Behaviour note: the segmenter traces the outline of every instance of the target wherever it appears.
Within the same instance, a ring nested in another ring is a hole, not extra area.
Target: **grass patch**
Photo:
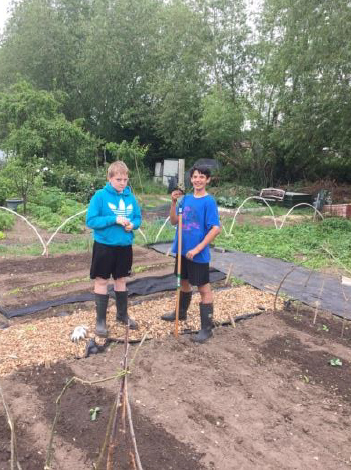
[[[223,232],[216,240],[216,244],[222,247],[284,260],[315,269],[344,266],[351,271],[351,240],[350,236],[351,226],[351,220],[331,218],[320,222],[308,222],[292,226],[285,226],[280,230],[270,227],[262,227],[254,225],[235,225],[231,237],[226,237]],[[326,248],[338,259],[339,263],[331,258],[324,248]],[[225,221],[225,226],[228,231],[232,221]]]
[[[62,281],[54,282],[46,284],[43,284],[31,287],[30,289],[24,288],[17,288],[12,290],[7,293],[4,294],[4,296],[16,295],[20,293],[31,292],[45,291],[51,288],[55,288],[60,287],[67,285],[74,284],[80,282],[86,282],[90,280],[90,276],[84,276],[86,277],[70,279]]]
[[[146,238],[146,241],[139,231],[135,231],[135,243],[139,245],[143,245],[155,242],[157,236],[159,234],[157,242],[163,242],[168,241],[173,239],[175,235],[175,227],[168,221],[162,230],[160,234],[159,233],[165,221],[164,219],[159,219],[151,222],[147,221],[143,222],[141,229]]]
[[[80,237],[74,238],[72,236],[72,240],[68,242],[52,242],[49,246],[49,253],[51,254],[74,253],[78,253],[86,251],[91,250],[92,246],[92,240],[87,238]],[[43,251],[43,247],[38,240],[38,242],[32,244],[26,245],[0,245],[0,256],[12,256],[16,257],[27,256],[36,256],[41,255]]]

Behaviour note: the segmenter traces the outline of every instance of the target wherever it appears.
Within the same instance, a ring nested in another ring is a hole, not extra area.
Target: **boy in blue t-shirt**
[[[137,323],[128,316],[127,310],[128,306],[128,293],[126,287],[126,277],[130,275],[133,257],[132,245],[134,237],[133,230],[139,229],[141,222],[141,215],[139,206],[128,185],[128,168],[123,161],[116,161],[110,165],[107,172],[108,182],[103,189],[97,191],[92,198],[89,205],[86,218],[86,225],[94,231],[94,242],[90,274],[90,278],[94,280],[94,286],[96,309],[96,335],[107,338],[108,332],[106,325],[106,315],[109,297],[108,292],[108,280],[113,276],[117,311],[116,320],[124,324],[129,323],[130,329],[137,329]]]
[[[193,341],[202,343],[212,336],[213,297],[209,280],[210,244],[221,231],[217,205],[215,199],[206,192],[206,186],[210,181],[211,174],[209,168],[205,166],[195,166],[190,170],[191,182],[194,190],[193,194],[185,195],[179,205],[182,209],[182,249],[181,272],[181,285],[179,309],[179,320],[187,320],[187,311],[191,302],[192,292],[191,286],[197,286],[201,297],[200,309],[201,325],[201,330],[193,337]],[[177,207],[177,200],[184,194],[178,189],[172,192],[172,202],[170,212],[170,220],[173,225],[177,225],[179,219]],[[164,321],[175,321],[175,312],[161,316]],[[178,253],[178,226],[172,249],[174,253]],[[177,259],[176,257],[175,274],[177,273]]]

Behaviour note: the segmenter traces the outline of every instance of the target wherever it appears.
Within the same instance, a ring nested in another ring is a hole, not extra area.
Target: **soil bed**
[[[247,469],[350,469],[351,353],[350,329],[345,329],[343,338],[339,337],[341,321],[322,312],[313,326],[313,312],[301,309],[298,313],[285,311],[269,313],[238,323],[236,328],[226,327],[217,328],[212,340],[201,346],[193,344],[188,336],[155,340],[144,344],[140,350],[129,380],[129,389],[139,450],[144,469],[220,470]],[[66,361],[47,367],[27,368],[2,378],[0,383],[16,424],[20,462],[24,470],[42,469],[54,411],[54,402],[67,380],[74,375],[90,381],[110,376],[120,367],[124,347],[116,344],[106,352],[85,359]],[[62,399],[62,411],[54,441],[54,469],[91,469],[103,440],[110,408],[117,384],[111,381],[97,386],[72,385]],[[3,409],[0,407],[0,470],[9,469],[10,442]],[[89,420],[89,409],[98,405],[102,410],[95,422]],[[119,448],[120,469],[129,469],[124,456],[124,443]],[[328,360],[338,357],[343,366],[332,367]],[[322,328],[329,325],[329,332]],[[135,350],[132,346],[131,357]]]

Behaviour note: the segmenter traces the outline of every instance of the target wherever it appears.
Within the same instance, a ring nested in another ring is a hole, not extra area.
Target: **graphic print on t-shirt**
[[[196,211],[192,207],[188,206],[184,206],[183,219],[183,223],[182,227],[184,231],[190,231],[195,229],[198,230],[200,229],[200,226]]]
[[[119,204],[117,209],[116,205],[110,202],[108,204],[109,208],[113,211],[116,216],[124,217],[125,218],[129,218],[133,211],[133,206],[134,205],[130,204],[126,207],[123,199],[120,199]]]

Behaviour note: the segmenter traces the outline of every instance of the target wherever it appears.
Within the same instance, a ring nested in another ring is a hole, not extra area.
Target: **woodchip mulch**
[[[0,375],[6,375],[20,368],[43,364],[47,366],[58,361],[70,358],[84,357],[88,340],[94,337],[95,313],[85,307],[76,309],[71,315],[63,317],[53,317],[36,320],[11,326],[4,330],[0,330]],[[219,324],[229,321],[230,317],[256,312],[260,310],[272,310],[274,303],[274,295],[255,289],[247,285],[214,291],[214,302],[215,306],[214,317],[215,322]],[[174,324],[160,320],[161,315],[174,310],[176,295],[160,299],[146,301],[129,307],[129,315],[139,323],[139,330],[130,332],[130,340],[139,340],[147,333],[150,338],[158,338],[173,334],[174,330]],[[197,292],[193,297],[192,303],[189,309],[187,322],[179,322],[179,334],[185,329],[198,330],[200,326],[199,309],[198,305],[200,298]],[[116,303],[111,299],[109,305],[107,319],[110,337],[123,340],[125,335],[125,328],[115,322]],[[79,325],[85,325],[89,328],[87,338],[80,340],[77,344],[71,341],[71,336],[74,328]],[[277,308],[282,309],[282,300],[278,298]],[[96,338],[96,344],[102,344],[105,340]]]

